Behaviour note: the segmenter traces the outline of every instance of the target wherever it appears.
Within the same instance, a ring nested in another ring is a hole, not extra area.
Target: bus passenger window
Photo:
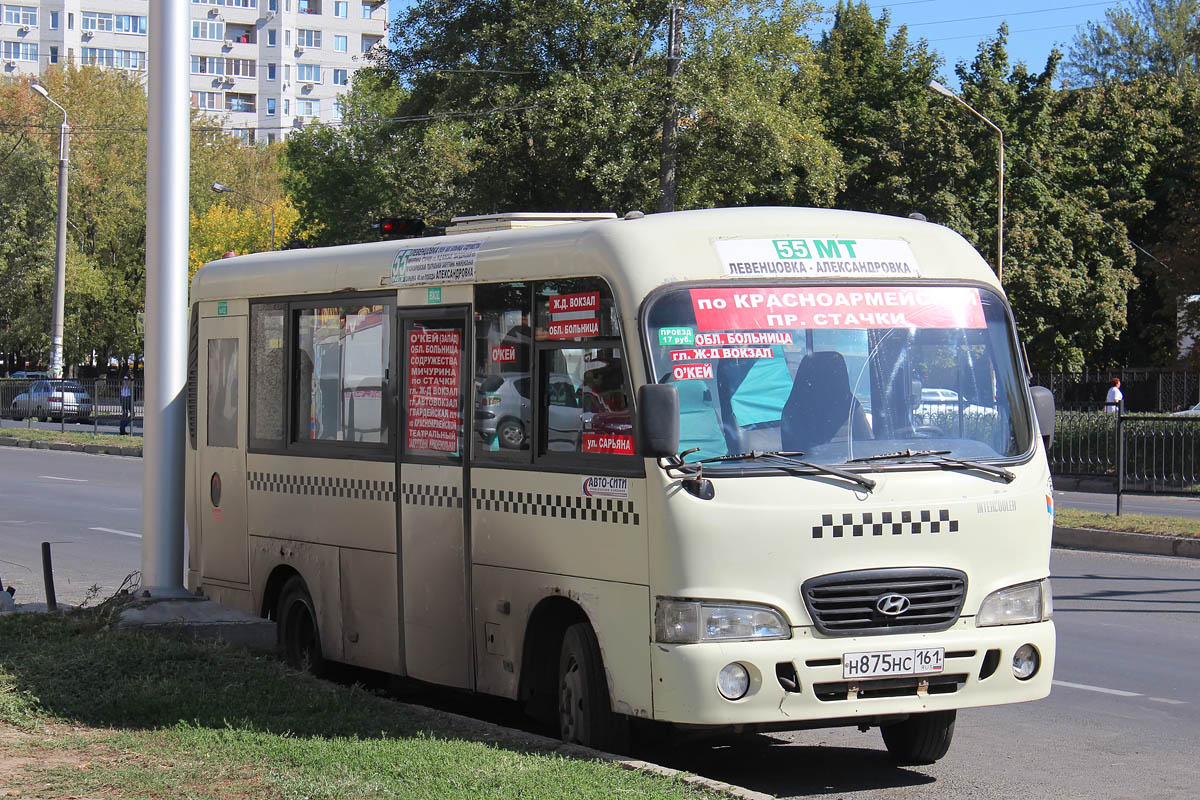
[[[295,317],[296,329],[294,401],[295,424],[294,437],[296,441],[324,441],[386,443],[388,438],[384,399],[384,378],[390,363],[390,315],[385,304],[356,304],[297,309]]]
[[[531,383],[532,337],[529,319],[532,301],[532,285],[526,282],[478,285],[475,290],[475,400],[473,429],[477,438],[473,453],[476,460],[515,463],[529,463],[532,437],[532,404]]]
[[[233,338],[208,340],[207,446],[234,448],[238,447],[238,340]]]
[[[249,437],[251,447],[284,447],[285,412],[284,398],[286,378],[284,348],[285,326],[285,305],[281,303],[260,303],[251,305],[250,314],[249,384],[250,404]]]
[[[545,399],[543,406],[543,442],[539,453],[554,452],[632,455],[634,451],[628,389],[621,349],[617,347],[600,348],[568,348],[542,351],[542,378],[544,391],[538,394]]]

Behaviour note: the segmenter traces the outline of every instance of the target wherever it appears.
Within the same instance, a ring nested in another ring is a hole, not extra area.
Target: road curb
[[[1053,546],[1076,549],[1196,558],[1200,558],[1200,538],[1168,536],[1164,535],[1054,526],[1052,541]]]
[[[61,451],[141,457],[142,453],[142,448],[116,445],[91,445],[63,442],[32,440],[15,437],[0,436],[0,446]]]
[[[453,720],[465,726],[478,726],[495,731],[497,739],[502,739],[513,744],[523,744],[535,749],[573,759],[587,759],[609,762],[630,770],[676,779],[687,785],[701,788],[741,800],[774,800],[775,796],[648,762],[634,759],[576,744],[565,743],[559,740],[517,729],[511,728],[446,711],[442,711],[418,705],[405,704],[412,708]]]

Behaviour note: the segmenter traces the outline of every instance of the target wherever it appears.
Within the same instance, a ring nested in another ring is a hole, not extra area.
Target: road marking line
[[[88,529],[90,530],[104,532],[135,538],[142,538],[142,534],[128,532],[102,527],[92,527]]]
[[[79,479],[54,476],[42,475],[37,477],[48,479],[64,481],[75,482],[89,482],[85,479]]]
[[[1184,705],[1188,702],[1173,699],[1153,697],[1149,697],[1148,699],[1155,702],[1163,703],[1173,705]]]
[[[1053,680],[1052,685],[1091,691],[1125,697],[1139,697],[1144,695],[1139,693],[1100,687],[1057,680]]]

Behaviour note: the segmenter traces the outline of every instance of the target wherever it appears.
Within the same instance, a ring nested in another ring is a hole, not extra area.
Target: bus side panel
[[[339,548],[305,542],[252,535],[250,539],[250,558],[255,607],[260,609],[263,602],[263,594],[268,578],[277,567],[284,565],[302,577],[315,607],[324,658],[339,661],[344,660],[340,595],[341,591]]]
[[[650,627],[647,611],[650,605],[648,586],[562,576],[522,570],[476,565],[473,571],[479,692],[516,699],[522,664],[522,650],[531,613],[542,599],[561,596],[581,606],[598,638],[614,712],[648,718],[652,702],[649,649]]]
[[[636,584],[648,585],[646,502],[645,478],[627,478],[623,490],[609,490],[607,497],[584,487],[589,475],[473,468],[471,507],[473,563]]]
[[[397,567],[395,554],[340,548],[340,574],[344,659],[347,663],[397,674],[401,673],[398,614]]]

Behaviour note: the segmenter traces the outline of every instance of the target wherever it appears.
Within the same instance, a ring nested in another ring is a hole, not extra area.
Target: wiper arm
[[[941,456],[934,463],[947,469],[958,468],[974,469],[1002,478],[1007,483],[1011,483],[1016,477],[1015,473],[1005,468],[981,462],[982,461]]]
[[[900,458],[908,458],[937,455],[945,455],[951,453],[951,450],[917,450],[905,449],[907,450],[889,453],[860,457],[849,459],[848,463],[854,463],[878,461]]]
[[[877,484],[874,480],[850,471],[843,470],[827,465],[818,464],[798,459],[803,453],[798,451],[751,451],[747,453],[730,455],[701,460],[697,463],[707,463],[740,460],[747,460],[770,459],[792,465],[803,467],[822,474],[832,475],[854,483],[871,492]]]
[[[850,459],[849,463],[869,462],[901,458],[912,458],[930,456],[940,456],[933,462],[944,468],[965,468],[974,469],[1003,478],[1007,482],[1012,482],[1016,476],[1012,471],[976,460],[963,459],[949,456],[950,450],[909,450]]]
[[[753,460],[770,457],[792,458],[804,455],[802,451],[749,451],[749,452],[702,459],[695,463],[710,463],[725,462],[739,460]]]

